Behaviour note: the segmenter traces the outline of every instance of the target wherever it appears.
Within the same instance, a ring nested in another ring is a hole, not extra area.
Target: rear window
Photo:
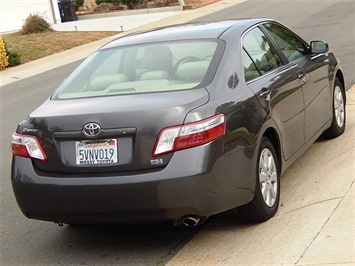
[[[212,66],[216,68],[218,64],[210,63],[214,61],[219,61],[222,53],[217,51],[223,50],[222,43],[215,40],[199,40],[197,41],[185,41],[165,42],[113,48],[98,51],[86,59],[71,75],[60,87],[53,97],[53,99],[67,99],[93,97],[114,95],[159,92],[190,89],[207,82],[210,82],[216,70]]]

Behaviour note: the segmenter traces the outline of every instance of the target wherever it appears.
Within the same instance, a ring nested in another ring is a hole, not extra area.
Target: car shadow
[[[168,261],[189,241],[202,229],[204,225],[197,227],[176,227],[169,223],[156,223],[152,224],[118,225],[79,225],[81,226],[66,225],[59,227],[48,241],[40,243],[41,248],[45,250],[46,255],[51,257],[51,263],[70,264],[92,264],[96,265],[107,264],[132,265],[157,265]]]
[[[231,211],[210,217],[204,224],[194,227],[176,227],[171,223],[160,223],[146,224],[124,225],[65,225],[56,229],[48,241],[41,242],[37,242],[44,253],[51,258],[49,262],[59,264],[108,264],[131,265],[162,265],[166,263],[188,242],[199,232],[207,226],[212,227],[217,231],[219,227],[244,225],[243,219],[239,218],[235,211]]]

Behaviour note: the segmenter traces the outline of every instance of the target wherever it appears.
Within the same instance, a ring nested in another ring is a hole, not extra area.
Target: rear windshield
[[[114,95],[159,92],[190,89],[207,82],[208,84],[213,77],[216,70],[211,66],[218,65],[211,62],[220,60],[223,43],[216,40],[199,40],[197,41],[183,41],[165,42],[112,48],[98,51],[85,60],[60,87],[54,95],[52,99],[68,99],[88,97],[109,96]]]

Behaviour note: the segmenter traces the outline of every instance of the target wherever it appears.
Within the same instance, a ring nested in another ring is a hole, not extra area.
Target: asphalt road
[[[340,60],[344,70],[346,78],[346,87],[348,88],[355,83],[355,21],[355,1],[351,0],[332,0],[328,1],[324,0],[320,1],[302,0],[267,0],[249,0],[232,7],[234,8],[225,9],[197,19],[194,21],[207,21],[225,19],[231,19],[255,17],[269,17],[277,20],[289,27],[301,36],[308,42],[312,40],[324,40],[328,42],[331,52],[334,52]]]
[[[260,244],[256,235],[257,228],[264,228],[266,225],[256,226],[245,225],[238,221],[238,215],[228,213],[212,217],[204,226],[192,229],[176,228],[168,224],[139,225],[129,226],[94,226],[74,227],[68,226],[60,227],[51,223],[28,220],[20,213],[14,198],[10,182],[11,155],[9,148],[9,139],[17,124],[49,96],[58,85],[79,62],[76,62],[3,87],[0,91],[1,99],[1,130],[0,143],[1,147],[0,206],[0,265],[114,265],[158,265],[168,263],[185,244],[192,245],[196,241],[188,242],[198,233],[199,238],[200,253],[206,243],[206,250],[216,243],[222,243],[215,233],[233,230],[235,236],[246,241],[250,238]],[[327,40],[331,48],[341,60],[346,75],[348,88],[355,83],[354,65],[355,59],[354,47],[355,47],[354,32],[355,22],[354,1],[296,1],[258,1],[251,0],[199,19],[199,21],[231,18],[263,16],[275,18],[289,26],[308,40],[315,39]],[[317,206],[318,201],[336,205],[338,201],[329,199],[338,199],[342,193],[331,193],[324,198],[314,199],[314,194],[307,187],[320,183],[323,179],[317,172],[325,167],[328,172],[334,168],[324,166],[329,158],[333,159],[349,152],[350,143],[344,137],[332,142],[321,141],[312,146],[303,159],[297,161],[291,169],[282,178],[283,200],[289,209],[281,208],[280,213],[308,206]],[[276,224],[273,228],[280,231],[287,223],[296,227],[298,222],[285,215],[278,215],[274,220]],[[345,191],[353,181],[348,178],[338,186],[343,185]],[[252,254],[252,245],[240,251],[248,254]],[[273,253],[273,246],[263,246],[265,252]],[[304,202],[303,207],[293,201],[292,196]],[[322,216],[315,207],[312,211],[318,216]],[[228,252],[219,245],[219,252]],[[302,177],[308,177],[307,181],[302,181]],[[178,265],[180,261],[176,259],[174,264]],[[330,148],[330,143],[338,148]],[[192,252],[196,251],[196,245],[192,248]],[[313,175],[307,176],[309,170]],[[350,130],[355,127],[351,123]],[[304,228],[309,232],[311,228]],[[195,261],[189,261],[190,265]]]

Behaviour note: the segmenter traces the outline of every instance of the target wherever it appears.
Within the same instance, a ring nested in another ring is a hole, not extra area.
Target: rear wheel
[[[263,137],[261,143],[258,154],[258,160],[256,170],[256,184],[254,197],[252,201],[243,206],[239,207],[239,211],[243,218],[252,222],[263,222],[274,216],[278,209],[280,194],[280,171],[279,162],[274,147],[268,138]]]
[[[335,81],[333,92],[332,113],[333,118],[332,119],[332,123],[329,129],[328,129],[324,132],[324,136],[328,138],[334,138],[340,136],[345,130],[346,117],[345,102],[345,92],[343,87],[341,83],[337,78]]]

